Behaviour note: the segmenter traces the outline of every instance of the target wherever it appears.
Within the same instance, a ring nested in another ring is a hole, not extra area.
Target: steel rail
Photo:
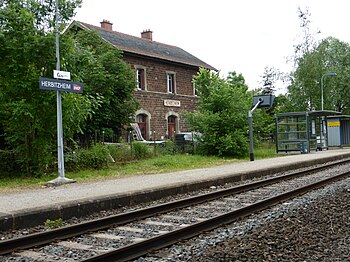
[[[350,171],[345,173],[329,178],[320,181],[267,199],[255,203],[228,213],[200,222],[188,226],[174,231],[133,244],[117,249],[116,250],[92,257],[82,261],[89,262],[96,262],[101,261],[105,262],[114,261],[122,262],[137,258],[155,250],[163,248],[181,241],[198,235],[206,231],[209,231],[219,227],[236,221],[254,213],[260,211],[282,202],[306,193],[310,191],[321,187],[341,179],[343,179],[350,175]]]
[[[12,239],[4,240],[0,241],[0,255],[8,254],[16,250],[26,249],[47,244],[56,240],[62,240],[91,232],[105,229],[112,226],[120,225],[134,221],[134,220],[146,218],[158,213],[162,213],[201,203],[225,196],[236,194],[249,190],[279,182],[279,181],[293,178],[325,169],[350,162],[350,160],[343,160],[341,161],[335,162],[323,165],[318,167],[292,173],[243,185],[236,186],[234,187],[213,192],[203,195],[195,196],[151,207],[98,219],[93,220],[74,225],[67,226],[44,232],[40,232]]]

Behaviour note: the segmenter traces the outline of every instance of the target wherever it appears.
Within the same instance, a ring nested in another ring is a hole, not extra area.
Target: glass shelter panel
[[[288,113],[281,113],[276,115],[276,153],[281,152],[298,151],[302,153],[307,153],[313,150],[317,151],[318,150],[328,149],[327,121],[327,117],[331,117],[336,115],[340,115],[340,112],[323,110],[325,111],[292,112]]]
[[[282,151],[286,152],[293,151],[299,151],[303,150],[308,152],[308,118],[307,114],[300,114],[296,115],[281,115],[276,117],[277,141],[276,147],[277,152]]]

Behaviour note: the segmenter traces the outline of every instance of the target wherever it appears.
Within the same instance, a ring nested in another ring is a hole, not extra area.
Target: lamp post
[[[321,81],[321,109],[323,112],[324,108],[324,104],[323,91],[323,78],[326,76],[336,76],[338,75],[334,72],[330,72],[328,73],[327,73],[323,75],[322,74]]]

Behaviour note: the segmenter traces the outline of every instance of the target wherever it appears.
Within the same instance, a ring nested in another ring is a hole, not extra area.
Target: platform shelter
[[[308,153],[311,151],[315,151],[328,149],[327,121],[329,117],[334,116],[341,115],[340,112],[324,110],[325,111],[292,112],[276,114],[276,153],[285,152],[283,153],[294,152]]]

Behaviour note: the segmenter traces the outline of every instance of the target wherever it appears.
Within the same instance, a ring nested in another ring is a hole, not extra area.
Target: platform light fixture
[[[324,108],[324,104],[323,89],[324,89],[323,78],[326,76],[336,76],[338,75],[334,72],[331,72],[327,73],[323,75],[322,74],[321,81],[321,109],[323,112]]]

